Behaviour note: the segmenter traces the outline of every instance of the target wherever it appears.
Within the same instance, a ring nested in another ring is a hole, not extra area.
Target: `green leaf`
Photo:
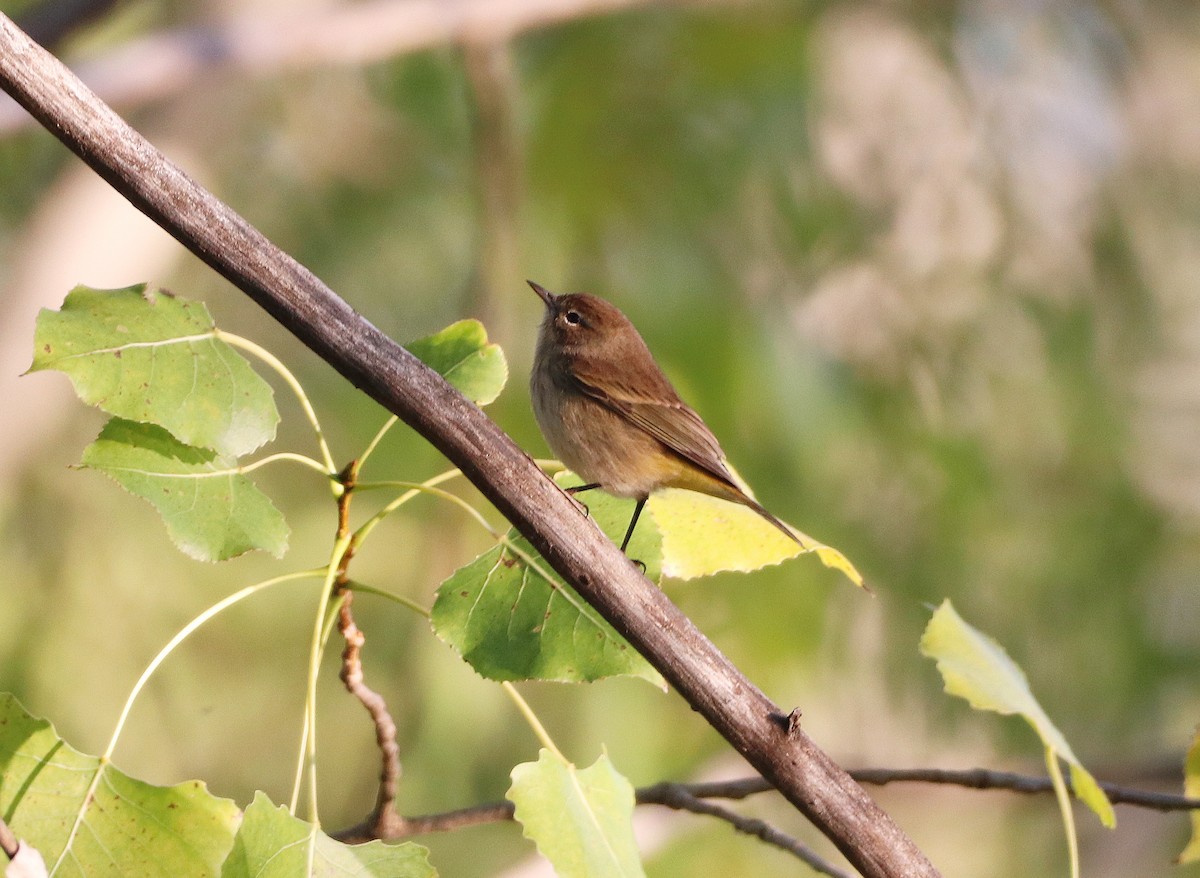
[[[239,811],[232,801],[211,796],[202,782],[190,781],[170,787],[153,786],[131,778],[98,758],[80,753],[61,740],[49,722],[29,716],[12,695],[0,695],[0,813],[16,834],[41,852],[52,875],[92,877],[134,875],[144,878],[187,876],[216,876],[232,844]]]
[[[513,782],[506,796],[515,804],[515,817],[522,824],[524,835],[535,842],[539,851],[551,862],[559,878],[631,878],[644,875],[632,830],[632,820],[635,798],[633,786],[616,771],[605,754],[591,766],[582,770],[543,749],[537,762],[517,765],[511,773]]]
[[[935,660],[943,678],[946,692],[964,698],[977,710],[987,710],[1006,715],[1019,714],[1029,723],[1049,750],[1068,763],[1075,795],[1098,815],[1104,826],[1115,827],[1115,816],[1111,804],[1092,776],[1082,765],[1059,730],[1053,724],[1033,695],[1023,672],[996,641],[966,623],[947,600],[934,613],[919,643],[922,654]]]
[[[131,493],[150,501],[165,521],[170,538],[182,552],[201,561],[225,560],[253,549],[263,549],[280,558],[286,550],[289,531],[285,520],[268,498],[245,476],[237,472],[236,461],[218,456],[216,452],[183,444],[161,427],[114,418],[105,426],[96,441],[83,452],[82,466],[104,472]]]
[[[1185,759],[1184,771],[1185,775],[1184,786],[1184,795],[1193,798],[1200,798],[1200,729],[1199,727],[1193,737]],[[1200,810],[1192,810],[1190,814],[1192,832],[1191,839],[1176,861],[1181,864],[1186,864],[1200,861]]]
[[[498,345],[488,343],[486,331],[480,321],[470,319],[457,322],[435,334],[405,345],[409,351],[441,375],[465,396],[481,406],[494,401],[505,385],[507,378],[507,364],[502,350]]]
[[[67,373],[80,399],[118,417],[162,426],[185,444],[209,448],[224,456],[238,456],[254,450],[272,438],[279,419],[270,387],[235,349],[214,337],[215,326],[205,306],[161,291],[147,291],[145,284],[118,290],[97,290],[79,285],[67,295],[60,312],[43,310],[37,319],[34,359],[29,371],[53,369]]]
[[[522,680],[589,681],[613,675],[633,675],[662,686],[661,677],[599,614],[558,577],[514,529],[505,537],[514,547],[500,543],[454,573],[438,589],[431,620],[437,636],[454,647],[479,674],[493,680]],[[634,503],[609,496],[597,490],[580,496],[592,518],[610,538],[620,539],[625,533]],[[628,555],[645,563],[648,577],[656,581],[661,574],[661,553],[658,533],[647,515],[642,517],[628,548]],[[531,568],[522,557],[533,558],[542,572]],[[578,484],[578,478],[560,478],[560,483]]]
[[[264,793],[258,792],[246,812],[232,849],[221,871],[222,878],[290,878],[301,875],[321,878],[431,878],[437,874],[428,861],[428,850],[416,843],[388,844],[378,841],[352,846],[336,841],[309,824],[294,817],[283,807],[275,807]]]
[[[692,491],[667,489],[652,494],[647,505],[662,534],[664,574],[672,578],[693,579],[725,571],[750,572],[807,553],[815,553],[826,566],[839,570],[858,586],[864,586],[863,577],[841,552],[793,529],[803,544],[803,549],[784,535],[769,522],[748,507]]]

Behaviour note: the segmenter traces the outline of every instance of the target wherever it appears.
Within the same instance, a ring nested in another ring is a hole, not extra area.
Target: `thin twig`
[[[423,815],[404,817],[409,836],[439,833],[477,826],[509,821],[514,817],[515,805],[509,801],[495,801],[445,812]],[[386,842],[402,836],[383,837]],[[339,833],[335,837],[341,838],[343,834]]]
[[[709,781],[686,783],[663,782],[638,790],[638,796],[645,794],[653,798],[664,794],[660,791],[672,787],[682,787],[692,796],[702,799],[718,798],[722,799],[739,800],[775,789],[761,775],[724,781]]]
[[[859,783],[879,786],[895,783],[931,783],[983,790],[994,789],[1026,794],[1044,794],[1053,790],[1049,777],[979,769],[954,770],[931,768],[896,769],[886,768],[849,769],[849,774]],[[1200,810],[1200,799],[1174,794],[1148,791],[1103,781],[1100,786],[1112,803],[1163,811]],[[683,785],[690,794],[698,798],[741,799],[775,789],[761,777],[755,776],[726,781],[700,782]],[[649,793],[669,784],[657,784],[638,793]]]
[[[687,785],[665,783],[639,790],[637,794],[638,804],[655,804],[670,808],[713,817],[728,822],[736,831],[752,836],[792,854],[818,873],[839,878],[853,878],[850,873],[831,864],[808,846],[761,819],[746,817],[726,807],[697,797],[687,789]]]
[[[927,768],[910,769],[859,769],[848,772],[861,783],[875,785],[903,782],[919,782],[951,785],[976,789],[998,789],[1025,794],[1039,794],[1053,791],[1050,778],[982,769],[951,770]],[[1116,784],[1101,782],[1100,787],[1112,803],[1163,811],[1200,810],[1200,798],[1191,798],[1181,795],[1147,791]],[[1072,788],[1068,779],[1067,787]]]
[[[953,770],[924,768],[914,769],[866,768],[850,770],[849,774],[861,783],[875,785],[920,782],[984,790],[1001,790],[1025,794],[1044,794],[1052,791],[1050,778],[980,769]],[[636,795],[637,804],[665,804],[664,799],[680,796],[699,800],[716,799],[740,800],[775,789],[765,779],[756,776],[730,780],[686,783],[663,782],[638,789]],[[453,830],[471,826],[512,819],[512,804],[505,802],[491,802],[447,812],[404,818],[410,835]],[[1100,783],[1112,803],[1168,812],[1192,810],[1200,810],[1200,799],[1179,795],[1147,791],[1111,783]]]
[[[830,863],[801,842],[762,820],[746,817],[709,799],[739,800],[774,789],[765,779],[757,776],[723,781],[686,783],[662,782],[636,790],[636,802],[640,805],[657,805],[708,816],[727,822],[736,830],[755,837],[792,854],[819,873],[840,878],[851,878],[851,874]],[[1035,794],[1052,792],[1050,778],[987,770],[905,769],[868,768],[850,771],[851,776],[862,783],[877,785],[917,782]],[[488,803],[441,813],[399,818],[398,833],[372,834],[368,822],[336,834],[339,839],[359,842],[379,838],[390,840],[512,820],[515,808],[510,801]],[[1200,809],[1200,800],[1177,795],[1150,792],[1103,782],[1102,788],[1114,804],[1124,804],[1164,811]]]
[[[406,822],[394,809],[401,769],[396,725],[382,696],[365,684],[360,652],[367,638],[355,623],[352,612],[354,593],[349,587],[348,567],[357,547],[357,541],[351,539],[339,566],[336,583],[337,593],[343,597],[338,613],[338,629],[345,642],[339,676],[348,692],[358,699],[370,716],[375,728],[377,745],[380,751],[381,765],[376,801],[373,811],[363,823],[346,831],[340,839],[348,842],[398,836],[406,832]],[[350,537],[349,509],[357,478],[359,462],[355,460],[339,476],[344,491],[338,499],[338,539]]]
[[[841,878],[851,878],[851,874],[836,867],[815,853],[812,849],[762,820],[745,817],[723,806],[706,801],[689,793],[687,784],[662,783],[639,790],[636,795],[638,805],[652,804],[712,817],[729,823],[735,830],[752,836],[792,854],[819,873]],[[513,820],[515,806],[510,802],[494,802],[443,813],[404,818],[410,836],[450,831],[481,825]]]

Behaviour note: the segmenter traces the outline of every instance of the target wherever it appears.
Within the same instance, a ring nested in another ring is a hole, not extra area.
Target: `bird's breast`
[[[667,452],[660,442],[616,412],[585,394],[570,383],[555,379],[551,370],[535,368],[531,382],[531,395],[536,419],[550,449],[564,464],[586,482],[598,482],[607,493],[624,497],[644,497],[679,478],[683,463],[678,457]]]

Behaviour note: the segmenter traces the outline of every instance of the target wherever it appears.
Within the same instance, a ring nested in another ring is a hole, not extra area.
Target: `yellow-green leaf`
[[[842,571],[855,585],[864,586],[863,577],[841,552],[793,529],[803,546],[799,546],[749,507],[690,491],[667,489],[652,495],[647,506],[662,534],[664,575],[680,579],[693,579],[725,571],[750,572],[803,554],[814,553],[828,567]]]
[[[409,343],[406,348],[426,364],[436,371],[464,395],[481,406],[494,401],[505,385],[507,378],[507,364],[500,346],[488,342],[484,325],[475,319],[460,320],[433,335]]]
[[[1106,827],[1115,827],[1115,816],[1111,804],[1092,776],[1079,761],[1062,735],[1032,694],[1025,674],[997,642],[965,622],[947,599],[933,614],[920,641],[920,652],[936,661],[948,693],[966,699],[975,709],[991,711],[1006,715],[1017,714],[1025,718],[1047,747],[1070,765],[1072,783],[1076,796],[1096,813]]]
[[[316,878],[435,878],[436,872],[428,861],[428,849],[413,842],[386,844],[380,841],[350,846],[335,840],[312,825],[294,817],[283,807],[274,807],[266,795],[258,791],[253,802],[246,810],[231,851],[222,868],[221,878],[291,878],[295,876],[312,876]]]
[[[438,589],[430,620],[437,635],[452,646],[482,676],[496,680],[538,679],[565,682],[591,681],[614,675],[638,676],[660,686],[663,678],[593,608],[574,592],[515,530],[509,530],[506,539],[454,573]],[[634,502],[618,499],[597,490],[578,497],[587,506],[592,520],[614,540],[619,540],[627,527]],[[660,541],[654,522],[643,516],[628,547],[629,556],[644,563],[646,575],[653,580],[660,578]],[[562,485],[580,484],[576,476],[560,473],[556,480]],[[539,569],[531,567],[525,558],[533,559]]]
[[[170,538],[182,552],[198,560],[211,561],[225,560],[254,549],[262,549],[280,557],[286,552],[289,530],[284,518],[268,498],[238,468],[234,459],[221,457],[209,449],[185,445],[160,426],[112,418],[98,437],[83,453],[82,466],[103,472],[131,493],[151,502],[165,522]]]
[[[99,290],[79,285],[69,293],[59,311],[42,310],[36,323],[34,359],[29,371],[51,369],[65,372],[82,400],[122,419],[160,425],[184,444],[212,449],[222,456],[235,457],[246,454],[273,438],[278,418],[271,388],[233,347],[216,337],[216,329],[205,305],[140,285],[118,290]]]
[[[604,754],[591,767],[580,769],[543,748],[537,762],[517,765],[511,773],[513,783],[506,796],[515,804],[515,817],[522,825],[525,836],[535,842],[539,851],[551,862],[559,878],[637,878],[644,875],[632,830],[632,815],[635,803],[634,788],[613,766]]]
[[[85,876],[134,875],[146,878],[217,875],[232,844],[239,816],[234,802],[211,795],[202,782],[192,780],[169,787],[152,786],[120,772],[110,763],[77,751],[59,737],[49,722],[28,715],[12,695],[0,695],[0,812],[15,834],[40,852],[55,876]]]

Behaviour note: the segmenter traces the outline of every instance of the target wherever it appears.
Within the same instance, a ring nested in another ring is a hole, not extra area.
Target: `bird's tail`
[[[775,516],[755,500],[743,493],[740,499],[740,502],[752,509],[762,517],[768,521],[802,548],[807,548],[796,533],[786,524]]]

